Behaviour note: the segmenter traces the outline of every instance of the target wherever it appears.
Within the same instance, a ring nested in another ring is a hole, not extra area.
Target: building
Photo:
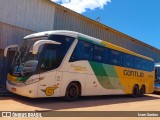
[[[131,37],[111,28],[100,23],[83,16],[83,15],[77,13],[52,2],[49,0],[0,0],[0,84],[1,84],[6,80],[7,66],[11,63],[9,62],[4,61],[3,54],[4,48],[9,45],[14,44],[18,44],[21,39],[25,36],[32,33],[37,32],[49,30],[70,30],[79,32],[104,40],[123,47],[133,51],[144,55],[152,58],[156,61],[154,62],[159,62],[160,60],[160,50]]]

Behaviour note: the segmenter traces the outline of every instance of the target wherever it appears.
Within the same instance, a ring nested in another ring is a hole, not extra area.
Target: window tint
[[[41,69],[46,70],[57,69],[55,68],[59,67],[62,61],[70,47],[73,42],[74,38],[60,35],[51,35],[53,36],[49,36],[49,38],[47,39],[52,40],[62,43],[59,45],[55,44],[51,44],[45,45],[44,51],[44,55],[42,57],[42,62],[40,66]]]
[[[134,57],[134,68],[136,69],[140,69],[141,67],[141,62],[140,58],[136,57]]]
[[[105,48],[100,46],[95,45],[94,48],[94,58],[93,58],[95,62],[104,62],[105,52]]]
[[[83,43],[85,42],[82,43],[84,47],[83,48],[83,59],[88,60],[92,60],[93,50],[93,46],[89,43]]]
[[[150,65],[149,61],[144,59],[143,64],[144,64],[143,69],[144,70],[149,70],[148,67],[149,63]]]
[[[75,38],[62,35],[52,35],[48,37],[49,40],[53,40],[54,41],[62,43],[61,44],[60,46],[63,51],[67,52],[68,48],[69,49]]]
[[[93,54],[93,45],[89,43],[81,41],[79,41],[71,57],[70,62],[81,60],[90,60],[88,61],[92,60]]]
[[[111,50],[110,53],[110,63],[114,65],[118,65],[118,66],[122,65],[122,53],[118,51],[114,50]]]
[[[141,58],[134,56],[134,67],[132,68],[146,71],[153,71],[154,69],[154,63],[155,62],[151,61]]]
[[[149,71],[153,71],[154,69],[154,62],[152,61],[147,61],[147,70]]]
[[[104,63],[109,64],[110,62],[110,49],[106,48],[105,49],[105,54],[104,59]]]
[[[150,61],[136,56],[125,53],[115,50],[114,50],[107,48],[101,46],[95,45],[94,44],[82,41],[79,41],[70,59],[70,62],[82,60],[85,60],[97,62],[108,64],[109,64],[131,68],[140,70],[149,71],[153,71],[154,69],[154,65],[153,61]]]
[[[123,66],[126,67],[132,68],[133,66],[133,56],[128,54],[123,53]]]
[[[43,58],[41,66],[41,69],[45,69],[50,70],[54,68],[57,68],[59,65],[57,58],[58,58],[57,53],[58,52],[54,49],[52,49],[53,45],[48,46],[50,45],[48,45]]]

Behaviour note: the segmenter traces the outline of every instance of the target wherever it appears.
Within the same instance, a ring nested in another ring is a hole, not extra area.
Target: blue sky
[[[160,0],[52,0],[63,5],[64,6],[69,8],[85,16],[95,20],[98,17],[100,17],[100,22],[123,33],[128,35],[148,44],[160,49]],[[80,7],[75,7],[75,4],[79,4],[82,6]]]

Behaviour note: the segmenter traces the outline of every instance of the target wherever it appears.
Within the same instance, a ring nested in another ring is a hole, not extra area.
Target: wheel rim
[[[77,92],[78,94],[77,87],[73,85],[71,86],[70,86],[69,90],[68,95],[70,98],[74,98],[77,97]]]

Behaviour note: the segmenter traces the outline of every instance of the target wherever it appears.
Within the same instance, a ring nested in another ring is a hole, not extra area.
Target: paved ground
[[[74,102],[67,102],[65,101],[61,98],[51,98],[35,99],[31,99],[23,97],[18,96],[6,97],[0,97],[0,111],[44,111],[42,112],[47,111],[55,110],[53,111],[160,111],[160,94],[149,94],[144,97],[134,98],[127,96],[119,95],[121,96],[108,96],[88,97],[83,97],[78,100]],[[107,118],[110,120],[110,119],[117,120],[121,119],[122,120],[124,119],[129,120],[135,119],[136,120],[137,118],[127,118],[120,117],[118,118]],[[106,120],[106,118],[102,117],[98,118],[93,117],[95,118],[83,118],[84,120],[95,119],[102,120]],[[142,117],[144,118],[138,118],[139,120],[144,120],[155,119],[159,120],[160,118],[154,118],[150,117],[146,118]],[[71,119],[74,120],[81,120],[82,118],[78,117],[79,118],[73,118]],[[53,120],[53,118],[42,118],[40,119],[47,120],[51,119]],[[60,117],[59,117],[55,119],[58,120],[65,119]],[[5,118],[5,120],[9,120],[11,118]],[[70,120],[71,118],[65,118],[66,120]],[[26,118],[22,120],[27,120],[30,118]],[[2,118],[0,118],[0,120],[2,120]],[[17,119],[20,120],[21,118]],[[32,120],[31,117],[30,120]]]

